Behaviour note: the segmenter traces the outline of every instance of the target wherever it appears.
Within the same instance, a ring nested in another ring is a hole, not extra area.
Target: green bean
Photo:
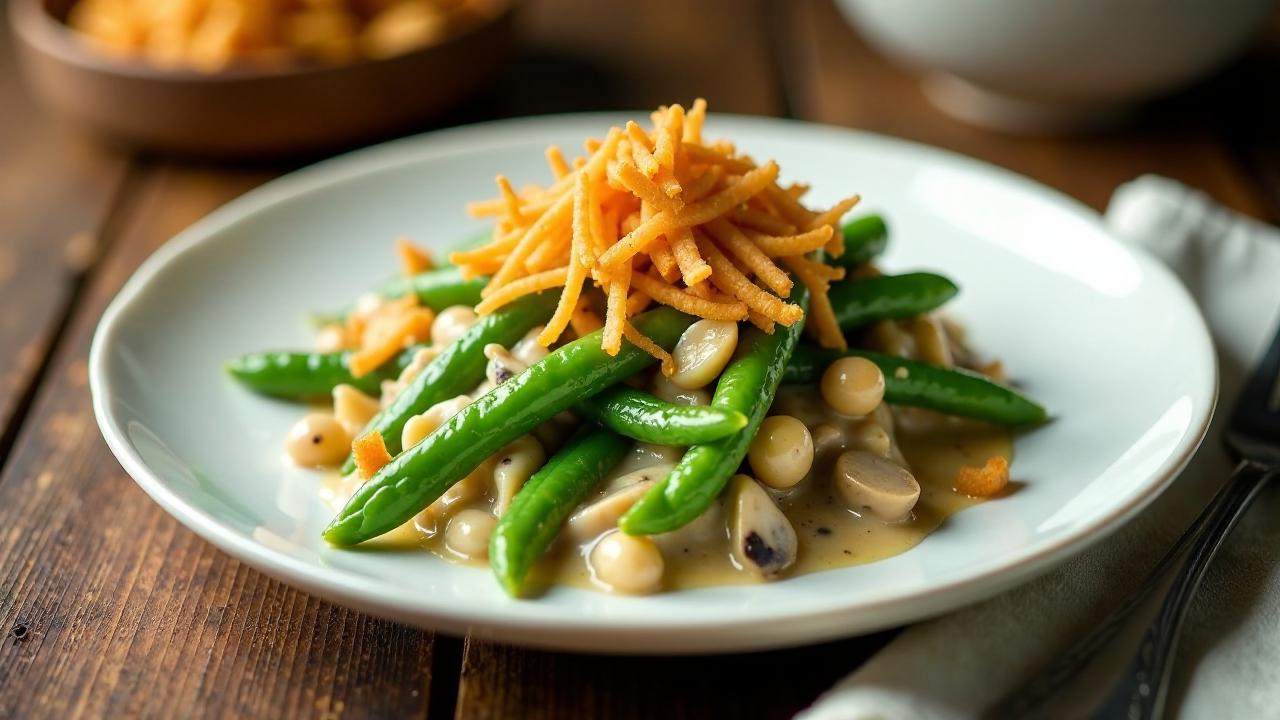
[[[958,293],[958,287],[947,278],[931,273],[918,272],[898,275],[870,277],[846,280],[832,284],[828,295],[841,329],[848,330],[862,326],[876,320],[910,317],[930,311],[944,304]]]
[[[596,331],[560,348],[459,411],[423,441],[397,456],[359,489],[324,532],[325,539],[336,545],[354,545],[394,529],[423,509],[500,448],[578,402],[624,380],[654,362],[654,358],[630,343],[624,343],[616,356],[609,356],[601,347],[602,331]],[[635,327],[661,346],[670,350],[695,318],[663,306],[633,318]]]
[[[387,449],[393,456],[401,451],[401,436],[404,425],[414,416],[422,413],[437,403],[471,391],[484,380],[487,361],[483,352],[485,346],[493,342],[507,347],[519,340],[532,328],[550,319],[559,298],[555,292],[547,291],[521,298],[490,315],[481,317],[456,340],[449,345],[414,378],[391,403],[374,417],[361,434],[376,430],[381,434]],[[353,458],[349,457],[342,468],[342,474],[348,474],[355,469]]]
[[[480,292],[488,282],[488,277],[464,278],[461,270],[453,267],[446,267],[406,277],[392,278],[379,288],[378,294],[387,299],[395,299],[410,293],[415,294],[422,305],[437,311],[456,305],[474,306],[480,302],[481,298]]]
[[[760,425],[768,411],[789,359],[805,324],[802,320],[788,327],[779,325],[770,336],[754,327],[746,331],[730,363],[720,377],[710,406],[744,413],[748,419],[746,427],[738,433],[714,442],[692,446],[667,477],[652,488],[620,519],[619,526],[627,534],[650,535],[676,530],[694,520],[708,508],[740,465]],[[804,309],[808,308],[809,294],[804,285],[797,283],[789,299]]]
[[[885,220],[878,214],[870,214],[850,221],[841,228],[844,236],[845,252],[838,258],[828,258],[829,262],[850,268],[869,261],[885,251],[888,241],[888,230]]]
[[[738,411],[721,408],[679,405],[661,400],[650,394],[622,384],[609,389],[576,405],[574,410],[617,433],[639,441],[663,445],[686,446],[709,442],[736,433],[748,424],[746,416]]]
[[[855,356],[864,357],[879,366],[885,378],[885,401],[894,404],[925,408],[951,415],[1010,425],[1024,425],[1044,422],[1048,416],[1044,407],[1014,390],[999,384],[980,374],[962,369],[947,369],[923,363],[863,350],[834,351],[803,344],[795,352],[783,377],[783,382],[789,384],[813,383],[818,381],[826,367],[840,357]]]
[[[497,579],[510,595],[519,597],[525,579],[533,565],[554,539],[571,512],[602,479],[611,470],[622,460],[631,445],[627,440],[608,430],[596,428],[581,431],[526,482],[514,497],[508,510],[500,519],[490,538],[490,565]]]
[[[238,381],[255,392],[283,399],[297,401],[312,401],[328,397],[336,386],[347,383],[370,395],[377,395],[382,381],[395,378],[411,361],[421,345],[406,349],[395,358],[374,371],[355,379],[349,369],[350,351],[324,353],[314,352],[266,352],[246,354],[228,361],[225,365],[227,372]]]
[[[480,290],[489,282],[487,277],[464,279],[460,270],[448,263],[447,254],[439,260],[437,269],[418,274],[408,278],[395,276],[373,292],[386,299],[393,299],[412,292],[418,295],[420,303],[437,311],[455,305],[475,306],[480,300]],[[314,327],[343,322],[349,311],[334,313],[311,312],[307,316],[308,323]],[[456,244],[452,249],[467,249],[480,246],[489,241],[491,233],[486,230],[475,234]]]

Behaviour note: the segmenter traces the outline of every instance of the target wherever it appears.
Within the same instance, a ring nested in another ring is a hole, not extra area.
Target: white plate
[[[880,562],[755,586],[720,587],[631,599],[560,587],[535,600],[509,600],[484,569],[452,565],[427,555],[329,549],[318,537],[330,514],[317,497],[319,476],[286,467],[281,442],[300,409],[254,396],[233,384],[219,368],[224,359],[249,350],[308,345],[303,311],[336,308],[388,275],[394,264],[389,240],[400,233],[441,245],[478,229],[461,210],[466,201],[492,194],[494,174],[507,173],[517,184],[546,179],[542,150],[552,142],[571,149],[625,118],[607,114],[506,121],[429,134],[357,152],[279,179],[227,205],[182,233],[147,261],[106,311],[91,351],[90,376],[97,418],[111,449],[143,489],[186,526],[225,551],[264,572],[336,602],[420,626],[538,646],[611,652],[696,652],[784,646],[856,634],[944,612],[1026,580],[1103,536],[1152,500],[1173,478],[1201,440],[1215,401],[1216,365],[1204,323],[1186,292],[1162,265],[1108,237],[1094,213],[1060,194],[996,168],[934,149],[840,129],[765,119],[714,116],[708,132],[733,139],[753,157],[779,159],[785,178],[811,181],[817,205],[856,190],[892,222],[888,269],[933,268],[956,278],[963,289],[952,310],[969,323],[977,347],[998,357],[1058,419],[1017,441],[1014,475],[1027,486],[1012,496],[961,512],[912,551]]]

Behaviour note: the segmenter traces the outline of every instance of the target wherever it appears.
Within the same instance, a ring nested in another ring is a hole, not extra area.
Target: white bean
[[[406,423],[402,431],[401,442],[402,450],[406,450],[415,445],[433,432],[449,418],[471,403],[471,396],[461,395],[454,398],[437,403],[418,415],[411,417]]]
[[[589,568],[595,581],[611,591],[628,594],[647,594],[660,590],[664,567],[664,562],[660,551],[651,539],[641,536],[631,536],[619,531],[613,531],[602,537],[592,549],[588,559]]]
[[[692,324],[681,336],[671,353],[675,363],[675,371],[669,380],[675,385],[686,390],[695,390],[706,386],[718,377],[731,358],[738,342],[738,327],[736,322],[703,319]]]
[[[535,364],[544,358],[549,354],[549,350],[538,342],[537,338],[544,331],[544,326],[539,325],[533,328],[519,341],[511,349],[511,354],[518,360],[522,362],[527,366]]]
[[[299,420],[291,429],[286,440],[286,450],[294,462],[303,467],[320,467],[337,465],[343,461],[350,450],[350,438],[347,432],[334,416],[326,413],[313,413]]]
[[[885,380],[879,367],[869,360],[857,356],[838,359],[827,368],[821,380],[821,394],[826,403],[833,409],[842,414],[852,416],[864,416],[873,412],[882,403],[885,387]]]
[[[430,332],[432,343],[440,347],[446,346],[457,340],[477,319],[477,315],[473,308],[463,305],[456,305],[445,308],[437,315],[432,324]]]
[[[748,458],[755,477],[768,486],[777,489],[787,489],[795,486],[808,474],[812,466],[815,452],[813,439],[807,427],[797,418],[787,415],[777,415],[765,418],[749,448]]]
[[[446,527],[444,539],[446,547],[453,553],[465,559],[477,560],[487,558],[488,552],[489,540],[497,520],[489,513],[479,509],[468,508],[460,511],[450,519]]]

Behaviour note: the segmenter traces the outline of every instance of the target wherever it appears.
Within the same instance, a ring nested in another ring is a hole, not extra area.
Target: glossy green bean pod
[[[406,277],[397,277],[388,281],[376,291],[386,299],[394,299],[410,293],[415,294],[422,305],[437,311],[456,305],[474,306],[481,301],[481,291],[488,282],[488,278],[483,276],[465,279],[460,269],[453,267],[446,267]]]
[[[1049,417],[1045,408],[1011,388],[1001,385],[978,373],[961,369],[947,369],[923,363],[864,350],[833,351],[802,344],[793,355],[782,380],[788,384],[816,383],[830,364],[841,357],[860,356],[872,361],[881,369],[885,379],[885,401],[894,404],[931,409],[945,414],[1009,425],[1027,425],[1043,422]]]
[[[870,214],[855,219],[842,226],[845,250],[841,256],[828,258],[829,262],[850,268],[869,261],[884,252],[888,243],[888,229],[884,218],[877,214]]]
[[[375,430],[380,432],[387,449],[393,456],[401,451],[401,436],[404,425],[414,416],[422,413],[437,403],[470,392],[484,380],[487,361],[482,350],[491,342],[510,347],[532,328],[547,321],[553,312],[559,297],[550,291],[524,297],[489,315],[481,317],[456,340],[441,351],[388,406],[379,412],[362,431],[361,435]],[[342,468],[342,474],[354,471],[354,460],[349,457]]]
[[[621,435],[643,442],[663,445],[684,446],[705,443],[734,434],[746,426],[748,418],[739,411],[713,407],[679,405],[662,400],[646,392],[621,384],[576,404],[574,411]]]
[[[448,262],[448,253],[442,253],[443,257],[438,259],[436,269],[408,277],[394,277],[373,292],[389,300],[413,292],[418,295],[420,303],[437,311],[455,305],[475,306],[480,300],[480,292],[488,281],[488,277],[463,278],[461,271]],[[336,313],[325,313],[313,312],[308,315],[308,322],[315,327],[342,322],[347,314],[346,310]],[[486,229],[455,245],[452,249],[467,249],[480,246],[489,241],[491,233]]]
[[[779,325],[770,336],[755,328],[745,331],[733,358],[720,377],[710,407],[740,412],[748,418],[747,426],[738,433],[714,442],[692,446],[667,477],[652,488],[620,519],[619,526],[626,534],[649,535],[676,530],[694,520],[708,508],[741,464],[758,429],[769,409],[785,368],[802,332],[804,320],[787,327]],[[807,311],[809,294],[804,285],[797,283],[789,300]]]
[[[853,329],[881,319],[892,319],[916,316],[940,307],[957,294],[960,288],[944,276],[923,272],[852,279],[833,283],[828,294],[840,327],[845,330]]]
[[[537,560],[552,542],[573,510],[588,494],[625,456],[632,443],[611,431],[596,427],[581,431],[528,480],[515,496],[506,513],[502,515],[490,538],[489,558],[491,567],[499,582],[511,596],[520,596],[525,578]]]
[[[324,538],[337,546],[355,545],[396,528],[418,513],[500,448],[555,415],[625,379],[653,363],[654,358],[626,341],[616,356],[609,356],[601,347],[602,331],[596,331],[560,348],[459,411],[424,440],[396,457],[358,490],[325,531]],[[633,318],[634,326],[663,348],[671,349],[695,318],[663,306]]]
[[[350,351],[324,353],[314,352],[266,352],[246,354],[228,361],[224,367],[234,379],[255,392],[287,400],[306,402],[327,398],[339,384],[349,384],[370,395],[377,395],[382,381],[395,378],[412,360],[420,346],[409,348],[378,369],[359,378],[354,378],[349,369]]]

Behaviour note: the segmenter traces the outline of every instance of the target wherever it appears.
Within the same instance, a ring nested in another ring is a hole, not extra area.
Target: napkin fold
[[[1093,627],[1139,583],[1227,478],[1233,466],[1219,443],[1240,386],[1264,351],[1280,319],[1280,231],[1221,207],[1205,195],[1161,176],[1143,176],[1116,189],[1106,213],[1106,223],[1119,239],[1147,250],[1171,266],[1197,299],[1214,336],[1220,361],[1221,403],[1203,447],[1168,491],[1125,527],[1048,574],[1000,596],[908,628],[798,716],[802,720],[961,720],[983,716],[1007,695],[1026,683]],[[1280,718],[1280,486],[1270,488],[1260,497],[1215,560],[1189,612],[1176,660],[1168,708],[1170,718]],[[1061,700],[1064,717],[1074,716],[1067,696]]]

